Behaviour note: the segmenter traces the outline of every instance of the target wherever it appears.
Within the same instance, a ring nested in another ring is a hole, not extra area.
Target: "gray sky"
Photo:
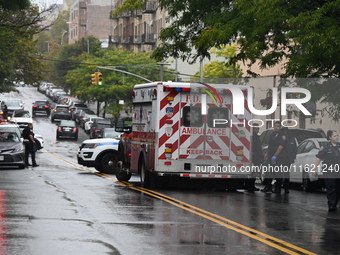
[[[31,0],[32,3],[36,3],[40,6],[43,7],[47,7],[53,4],[63,4],[63,0]]]

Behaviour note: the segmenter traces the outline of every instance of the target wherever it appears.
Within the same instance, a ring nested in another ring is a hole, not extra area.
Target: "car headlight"
[[[13,152],[19,152],[24,151],[24,147],[18,147],[14,149]]]
[[[95,143],[88,143],[90,144],[86,144],[82,147],[85,148],[89,148],[93,149],[97,147],[99,144]]]

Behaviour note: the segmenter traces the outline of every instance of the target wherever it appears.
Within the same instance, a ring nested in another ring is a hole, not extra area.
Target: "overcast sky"
[[[39,6],[44,7],[49,7],[51,5],[56,3],[57,4],[62,4],[63,2],[63,0],[31,0],[32,3],[37,3]]]

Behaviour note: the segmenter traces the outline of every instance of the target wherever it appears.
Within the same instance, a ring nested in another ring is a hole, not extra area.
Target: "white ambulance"
[[[125,131],[118,149],[120,157],[116,173],[118,180],[123,181],[129,180],[132,174],[139,174],[142,187],[159,186],[160,180],[169,177],[188,178],[225,180],[226,185],[234,189],[243,187],[243,182],[249,173],[247,169],[251,164],[251,128],[248,121],[253,119],[247,105],[247,86],[243,86],[227,84],[213,84],[166,82],[154,82],[150,83],[135,85],[132,92],[133,102],[132,118],[127,118],[118,122],[116,131]],[[242,102],[232,102],[235,89],[242,94]],[[234,115],[232,108],[236,106],[244,108],[242,114]]]

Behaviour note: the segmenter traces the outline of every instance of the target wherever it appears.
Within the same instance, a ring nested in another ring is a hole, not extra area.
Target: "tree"
[[[226,64],[231,58],[235,57],[236,53],[236,44],[230,46],[219,48],[221,49],[212,48],[210,51],[211,54],[216,54],[217,57],[223,57],[226,61],[213,61],[209,63],[204,65],[203,70],[203,76],[208,79],[210,83],[220,83],[227,78],[238,78],[242,77],[242,73],[241,69],[239,65],[235,63],[230,64]],[[195,74],[195,78],[191,78],[191,80],[197,80],[197,78],[200,74],[200,70]]]
[[[210,56],[209,52],[210,48],[237,42],[238,51],[235,57],[230,59],[229,63],[236,63],[240,61],[247,63],[249,67],[256,63],[263,69],[285,62],[285,73],[286,77],[312,78],[319,77],[338,78],[340,74],[340,58],[338,52],[340,44],[340,36],[338,32],[340,23],[340,0],[296,0],[292,1],[280,0],[251,1],[247,0],[211,0],[208,5],[206,0],[159,0],[160,8],[166,10],[169,24],[166,28],[162,29],[159,37],[163,42],[154,52],[153,56],[159,61],[170,56],[193,62],[198,59]],[[324,110],[337,122],[340,118],[340,103],[338,99],[340,88],[340,84],[332,82],[332,86],[326,86],[322,83],[313,82],[304,84],[311,92],[315,100],[321,100],[329,105]],[[248,75],[253,76],[259,75],[248,71]]]
[[[151,80],[159,80],[159,67],[154,59],[150,58],[151,52],[137,53],[112,47],[108,49],[99,49],[91,54],[84,53],[72,59],[78,63],[78,67],[72,69],[67,71],[65,83],[71,90],[71,94],[75,95],[83,101],[97,101],[99,104],[104,103],[104,110],[118,117],[120,108],[118,105],[118,100],[124,100],[126,106],[131,105],[132,97],[131,98],[132,87],[136,84],[145,82],[139,78],[111,70],[101,69],[97,66],[102,66],[114,69],[115,68],[129,72]],[[91,74],[99,70],[103,75],[103,86],[95,86],[91,85]],[[174,79],[174,75],[166,73],[164,79],[169,80]]]
[[[28,84],[33,84],[37,82],[41,79],[44,66],[40,60],[37,57],[38,52],[35,46],[35,42],[33,36],[45,28],[41,26],[44,14],[51,11],[50,8],[40,12],[37,6],[31,6],[24,8],[26,5],[21,6],[20,4],[16,7],[11,4],[9,9],[0,9],[0,82],[2,85],[0,89],[1,92],[10,91],[14,89],[13,82],[22,81]],[[20,2],[18,1],[14,1],[13,4]],[[2,5],[3,8],[7,8],[7,6]]]

